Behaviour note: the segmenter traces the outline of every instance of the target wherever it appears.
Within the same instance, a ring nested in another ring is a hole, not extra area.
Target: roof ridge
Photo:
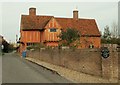
[[[55,16],[51,16],[41,15],[36,15],[36,17],[53,17]],[[20,15],[23,16],[31,16],[29,15]]]
[[[95,20],[95,19],[83,18],[79,18],[76,20],[82,20],[80,19],[85,20]],[[53,18],[60,19],[71,19],[75,20],[77,19],[69,18],[63,18],[59,17],[55,17]]]
[[[42,15],[36,15],[36,17],[54,17],[56,19],[74,19],[72,18],[59,17],[50,16]],[[94,20],[96,19],[90,18],[78,18],[78,20]],[[30,16],[28,15],[21,15],[24,16]]]
[[[55,16],[51,16],[41,15],[35,15],[38,17],[53,17]]]

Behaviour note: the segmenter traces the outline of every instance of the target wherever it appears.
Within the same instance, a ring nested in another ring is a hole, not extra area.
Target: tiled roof
[[[71,18],[55,18],[59,24],[60,24],[62,28],[73,28],[78,29],[81,33],[81,35],[88,35],[89,36],[94,35],[97,36],[95,35],[100,36],[100,32],[99,31],[96,23],[94,19],[76,19],[78,20]]]
[[[56,21],[60,24],[63,29],[70,28],[74,28],[80,30],[81,34],[82,35],[86,35],[91,36],[95,35],[96,36],[100,36],[100,32],[99,31],[95,20],[93,19],[80,19],[82,18],[75,20],[77,19],[69,18],[56,18],[55,16]],[[29,29],[27,30],[32,29],[43,29],[49,21],[53,16],[36,16],[22,15],[21,20],[21,29]]]
[[[43,29],[45,26],[53,16],[32,16],[26,15],[22,15],[21,20],[21,29]]]

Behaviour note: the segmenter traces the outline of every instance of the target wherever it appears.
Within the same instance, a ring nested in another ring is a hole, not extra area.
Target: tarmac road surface
[[[70,83],[72,82],[68,80],[49,70],[47,70],[47,69],[33,63],[28,61],[23,58],[19,57],[17,54],[13,53],[8,53],[2,56],[2,83]]]

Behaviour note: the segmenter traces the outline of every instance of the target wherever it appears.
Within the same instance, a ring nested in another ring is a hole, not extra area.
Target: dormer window
[[[50,28],[50,32],[56,32],[58,30],[55,28]]]

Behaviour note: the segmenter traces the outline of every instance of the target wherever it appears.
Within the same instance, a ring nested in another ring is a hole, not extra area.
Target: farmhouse
[[[36,15],[36,8],[29,8],[29,15],[21,15],[20,32],[21,37],[20,38],[20,42],[22,42],[21,46],[20,44],[20,49],[21,51],[26,49],[27,46],[38,43],[42,43],[47,46],[58,46],[59,37],[57,36],[61,33],[62,29],[71,28],[78,29],[80,31],[81,35],[80,40],[80,44],[79,48],[90,48],[88,47],[92,44],[94,47],[95,48],[99,48],[100,46],[100,36],[101,36],[97,25],[95,19],[85,19],[79,18],[78,10],[74,10],[73,13],[73,18],[63,18],[51,16]]]

